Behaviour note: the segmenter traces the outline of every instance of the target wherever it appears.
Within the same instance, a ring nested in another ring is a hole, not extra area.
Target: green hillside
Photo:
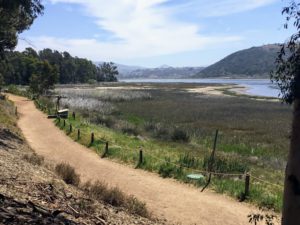
[[[275,60],[280,47],[278,44],[274,44],[270,45],[266,45],[258,47],[254,47],[236,52],[228,56],[216,63],[206,68],[194,76],[198,78],[211,77],[219,77],[242,78],[265,78],[269,77],[270,72],[275,66]]]

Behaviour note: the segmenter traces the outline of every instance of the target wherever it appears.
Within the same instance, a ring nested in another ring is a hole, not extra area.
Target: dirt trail
[[[53,124],[52,120],[47,119],[45,115],[36,109],[33,102],[21,97],[10,95],[9,98],[15,103],[18,108],[19,116],[18,124],[29,144],[37,153],[44,156],[46,160],[52,161],[56,163],[64,161],[72,165],[81,176],[82,181],[101,179],[114,186],[118,186],[126,193],[135,195],[138,198],[146,202],[148,207],[156,216],[165,218],[170,222],[184,224],[215,225],[248,225],[247,216],[250,212],[255,211],[255,208],[245,203],[240,203],[233,199],[210,191],[206,191],[202,194],[198,189],[175,181],[171,179],[162,179],[158,175],[144,171],[131,168],[105,159],[101,159],[94,152],[75,142],[67,136]]]

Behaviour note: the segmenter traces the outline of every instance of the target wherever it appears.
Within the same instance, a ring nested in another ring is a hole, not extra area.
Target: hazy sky
[[[27,47],[29,42],[37,51],[47,47],[61,51],[67,51],[75,56],[84,57],[94,61],[112,61],[124,64],[154,67],[166,64],[173,66],[206,66],[215,62],[235,51],[264,44],[284,42],[291,32],[283,29],[284,18],[281,14],[281,10],[288,0],[44,0],[45,10],[44,15],[38,18],[30,29],[20,35],[25,41],[20,40],[17,49],[22,50]]]

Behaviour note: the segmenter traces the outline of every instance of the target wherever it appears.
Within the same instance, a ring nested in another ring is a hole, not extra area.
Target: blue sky
[[[283,30],[284,17],[280,14],[283,7],[289,0],[158,0],[44,0],[45,10],[44,15],[38,18],[29,30],[21,34],[17,50],[22,50],[29,46],[39,50],[47,47],[61,51],[67,51],[75,56],[87,58],[94,61],[112,61],[124,64],[154,67],[166,64],[173,66],[207,66],[238,50],[265,44],[284,42],[293,30]]]

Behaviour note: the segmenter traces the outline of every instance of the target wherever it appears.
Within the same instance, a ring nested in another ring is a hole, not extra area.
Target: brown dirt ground
[[[104,159],[100,159],[96,153],[75,142],[67,136],[53,124],[52,120],[47,119],[45,115],[34,107],[33,102],[21,97],[10,95],[9,98],[15,103],[18,108],[19,116],[18,124],[30,146],[38,154],[55,163],[66,162],[73,166],[80,175],[83,181],[92,180],[103,180],[113,186],[117,186],[126,193],[134,195],[139,199],[147,203],[147,207],[158,217],[162,217],[173,223],[208,225],[244,225],[248,224],[247,215],[257,210],[256,208],[246,203],[241,203],[233,199],[223,195],[217,194],[209,190],[202,193],[198,189],[175,181],[171,179],[162,179],[158,175],[144,171],[135,169]]]
[[[84,224],[97,224],[104,225],[112,224],[116,225],[129,224],[166,224],[162,221],[149,220],[126,212],[126,209],[111,206],[105,203],[93,200],[83,191],[73,186],[67,185],[53,172],[53,165],[43,161],[42,157],[36,155],[23,139],[22,135],[18,133],[18,130],[5,127],[0,124],[0,224],[20,225],[27,224],[35,224],[40,225],[45,224],[50,225],[67,224],[71,225]],[[29,158],[35,156],[37,160],[34,161]]]

